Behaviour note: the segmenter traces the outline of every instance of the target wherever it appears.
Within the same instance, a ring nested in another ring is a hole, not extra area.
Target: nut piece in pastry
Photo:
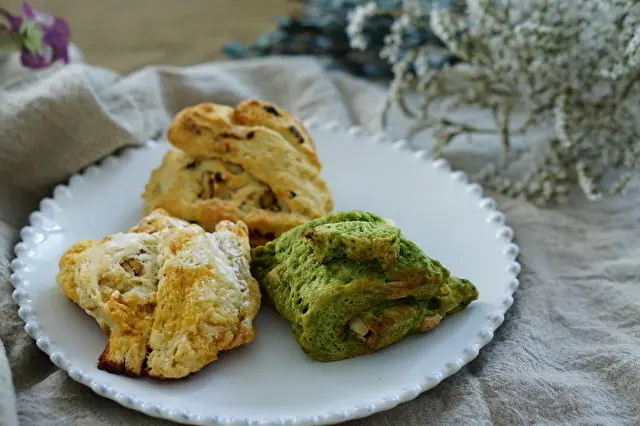
[[[165,211],[159,209],[152,212],[127,233],[118,233],[99,240],[87,240],[76,243],[60,259],[57,280],[63,292],[97,321],[109,337],[106,347],[99,358],[98,368],[112,373],[136,376],[143,374],[162,379],[181,378],[197,371],[218,358],[218,353],[252,341],[255,335],[253,320],[261,303],[258,283],[250,276],[248,231],[244,223],[220,222],[213,233],[207,233],[199,226],[168,216]]]
[[[333,209],[332,195],[325,181],[320,177],[321,165],[317,155],[315,143],[303,125],[286,111],[269,103],[252,100],[240,103],[236,108],[214,104],[201,104],[184,109],[176,115],[168,130],[168,140],[179,150],[172,150],[166,154],[161,165],[152,173],[143,195],[147,212],[157,208],[165,209],[171,215],[200,225],[206,230],[212,230],[220,220],[243,221],[248,225],[252,246],[263,244],[286,231],[311,219],[325,215]]]

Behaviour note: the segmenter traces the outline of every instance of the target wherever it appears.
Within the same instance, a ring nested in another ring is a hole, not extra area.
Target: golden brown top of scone
[[[259,287],[249,272],[249,255],[248,230],[243,223],[220,222],[213,233],[207,233],[200,227],[169,216],[163,210],[155,210],[128,232],[114,234],[100,240],[88,240],[77,243],[62,256],[59,263],[58,283],[66,295],[92,316],[109,335],[108,343],[99,360],[99,369],[135,376],[145,373],[155,378],[179,378],[199,370],[206,364],[216,359],[218,352],[252,341],[255,334],[252,322],[260,303]]]
[[[247,100],[239,104],[235,109],[228,106],[209,103],[203,103],[184,109],[176,115],[168,130],[168,140],[175,146],[196,157],[217,157],[242,148],[234,148],[234,145],[240,145],[240,141],[246,141],[253,145],[259,145],[261,139],[274,140],[285,140],[288,144],[280,145],[272,141],[272,147],[286,152],[290,150],[297,151],[316,169],[320,172],[321,164],[317,156],[315,143],[302,123],[288,112],[271,103],[255,100]],[[248,152],[254,151],[248,148]]]
[[[160,167],[154,170],[143,195],[147,211],[157,208],[165,209],[174,216],[197,223],[209,230],[221,220],[241,220],[248,225],[252,243],[264,242],[310,219],[322,216],[333,210],[333,199],[330,191],[320,174],[322,168],[317,155],[315,143],[300,121],[284,110],[270,103],[254,100],[241,102],[236,108],[221,105],[205,103],[186,108],[177,114],[169,127],[168,140],[178,149],[167,153]]]

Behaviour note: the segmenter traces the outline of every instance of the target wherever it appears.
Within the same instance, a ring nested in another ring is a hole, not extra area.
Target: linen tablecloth
[[[312,58],[272,58],[242,62],[206,64],[189,68],[151,67],[126,75],[79,63],[35,74],[0,78],[0,342],[0,423],[4,425],[157,425],[170,423],[150,418],[100,397],[56,368],[26,333],[11,297],[10,262],[21,228],[41,197],[49,195],[53,185],[67,181],[70,175],[123,146],[137,144],[166,127],[171,116],[183,107],[205,101],[232,104],[249,97],[273,101],[301,117],[313,116],[358,124],[374,131],[379,129],[378,115],[385,96],[383,88],[340,74],[329,74]],[[456,374],[413,401],[349,425],[573,424],[590,425],[630,425],[640,423],[640,185],[636,178],[625,195],[593,205],[577,197],[570,206],[541,209],[526,202],[495,196],[521,248],[521,283],[513,305],[491,343],[482,349],[478,357]],[[454,155],[454,167],[466,169],[479,161],[483,145],[463,145]],[[397,132],[405,126],[397,115],[392,121]]]

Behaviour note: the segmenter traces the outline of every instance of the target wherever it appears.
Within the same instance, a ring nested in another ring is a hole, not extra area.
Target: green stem
[[[637,73],[634,77],[630,79],[624,87],[621,92],[620,98],[622,99],[626,99],[629,94],[638,81],[640,81],[640,73]]]
[[[406,102],[404,94],[404,89],[399,89],[398,98],[396,101],[399,107],[405,115],[411,118],[415,118],[415,115]]]
[[[503,156],[506,158],[508,155],[510,148],[510,135],[509,126],[511,115],[513,108],[513,104],[509,103],[505,109],[503,116],[503,121],[502,125],[500,129],[500,133],[502,149]]]
[[[468,124],[457,122],[450,119],[444,118],[440,118],[439,124],[450,127],[455,127],[465,133],[484,134],[489,134],[494,135],[502,133],[502,129],[504,129],[505,124],[508,131],[509,121],[510,120],[506,120],[501,130],[494,129],[488,128],[481,128],[472,126]],[[510,135],[522,135],[526,133],[526,128],[527,127],[523,126],[515,130],[509,132]]]
[[[383,109],[381,115],[381,125],[384,130],[388,127],[388,118],[392,101],[390,97],[387,97],[383,106]]]
[[[434,124],[435,123],[427,121],[414,121],[411,125],[407,133],[406,134],[406,138],[407,140],[411,140],[419,133],[433,126]]]

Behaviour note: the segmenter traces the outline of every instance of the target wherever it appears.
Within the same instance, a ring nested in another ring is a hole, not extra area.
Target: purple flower
[[[9,34],[18,45],[21,51],[21,61],[24,66],[34,69],[45,68],[59,60],[66,64],[69,62],[68,51],[68,46],[70,39],[70,31],[67,23],[62,19],[46,13],[40,12],[25,2],[22,7],[23,16],[14,16],[4,9],[0,9],[0,14],[4,15],[9,24]]]

